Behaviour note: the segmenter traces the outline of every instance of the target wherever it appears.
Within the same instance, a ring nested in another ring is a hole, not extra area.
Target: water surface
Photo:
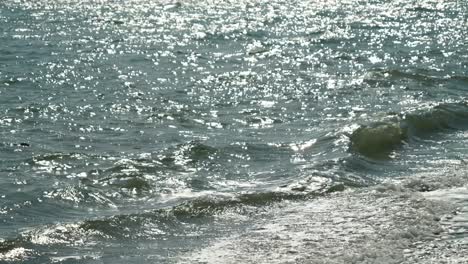
[[[322,263],[425,263],[445,260],[464,264],[467,236],[466,200],[462,194],[467,181],[468,127],[468,60],[467,3],[460,1],[359,1],[355,0],[339,1],[220,1],[80,0],[5,0],[0,3],[0,260],[10,263],[194,263],[285,263],[289,262]]]

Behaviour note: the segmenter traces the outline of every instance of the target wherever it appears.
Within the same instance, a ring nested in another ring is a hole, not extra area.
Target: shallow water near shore
[[[277,1],[216,1],[82,0],[5,0],[0,2],[0,263],[417,263],[466,263],[468,224],[466,191],[468,152],[468,4],[461,1]]]

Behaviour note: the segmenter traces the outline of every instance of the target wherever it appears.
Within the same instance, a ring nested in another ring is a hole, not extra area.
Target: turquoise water
[[[12,263],[321,263],[438,263],[442,259],[463,264],[467,237],[466,199],[459,193],[466,188],[468,144],[468,4],[462,1],[354,1],[248,1],[54,0],[3,0],[0,4],[0,262]],[[435,245],[438,250],[424,250]]]

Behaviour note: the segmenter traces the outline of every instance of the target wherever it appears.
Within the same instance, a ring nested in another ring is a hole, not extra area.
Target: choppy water
[[[468,238],[467,161],[468,147],[468,1],[395,0],[299,1],[263,0],[211,1],[111,0],[1,0],[0,5],[0,262],[49,263],[431,263],[465,263]]]

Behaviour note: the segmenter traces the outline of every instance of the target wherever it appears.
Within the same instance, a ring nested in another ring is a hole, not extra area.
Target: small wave
[[[371,85],[380,84],[384,84],[390,86],[396,82],[394,81],[408,81],[428,85],[432,85],[444,82],[449,80],[443,77],[429,75],[429,73],[424,72],[421,70],[406,71],[395,69],[391,70],[383,69],[379,69],[368,73],[363,81]]]
[[[22,232],[19,237],[0,242],[0,254],[5,254],[17,248],[31,249],[40,246],[60,245],[81,246],[92,246],[102,240],[115,239],[158,239],[165,236],[170,236],[184,233],[185,225],[180,223],[198,223],[202,218],[204,222],[217,215],[232,213],[243,215],[255,214],[262,206],[271,205],[284,200],[292,201],[323,196],[332,192],[343,191],[343,185],[333,184],[329,181],[316,180],[309,182],[309,186],[302,186],[302,188],[295,188],[298,186],[289,186],[283,190],[240,194],[236,196],[219,194],[196,198],[171,207],[145,211],[138,210],[134,213],[110,216],[99,219],[92,219],[79,222],[39,226]]]
[[[414,7],[406,9],[411,12],[422,13],[431,13],[442,12],[442,10],[437,10],[439,9],[432,8],[421,6],[417,7]]]
[[[377,69],[377,70],[370,72],[365,76],[364,81],[365,82],[372,85],[379,84],[385,84],[390,86],[396,81],[404,80],[418,83],[431,86],[438,84],[444,84],[451,83],[455,85],[459,85],[464,87],[468,82],[468,77],[461,75],[443,76],[431,75],[430,72],[420,69],[411,70],[406,71],[395,69],[390,70],[382,69]]]
[[[105,236],[117,238],[150,238],[142,229],[146,225],[152,225],[157,226],[161,234],[174,229],[170,227],[181,221],[185,222],[196,221],[196,219],[211,217],[228,212],[232,212],[240,214],[245,214],[254,213],[261,206],[272,204],[279,201],[304,199],[310,197],[322,195],[331,192],[342,191],[341,185],[334,185],[325,189],[309,192],[301,190],[293,190],[286,192],[278,192],[248,193],[233,197],[223,196],[217,196],[203,197],[188,201],[182,203],[173,207],[154,210],[141,213],[114,216],[102,219],[88,220],[80,224],[79,228],[89,231],[96,232]]]
[[[33,156],[32,161],[33,164],[44,161],[54,161],[68,159],[81,159],[82,154],[66,153],[52,153],[54,154],[49,154],[39,155]]]
[[[350,136],[350,141],[351,149],[367,157],[375,159],[384,159],[389,157],[392,152],[405,143],[410,142],[414,137],[423,138],[439,132],[450,131],[467,128],[468,114],[468,105],[465,101],[459,103],[449,103],[437,105],[428,111],[410,113],[398,116],[392,117],[389,121],[379,122],[367,125],[363,125],[356,129]]]
[[[200,163],[206,162],[218,152],[218,149],[205,144],[199,141],[192,141],[187,143],[177,145],[174,149],[170,149],[168,153],[160,156],[162,165],[163,164],[166,166],[175,170],[191,170],[192,166],[195,166]]]
[[[365,156],[380,159],[387,157],[397,146],[401,145],[403,141],[407,136],[405,130],[402,129],[399,123],[377,123],[371,125],[359,127],[358,129],[354,131],[350,138],[352,149]]]
[[[188,144],[183,144],[185,145],[180,146],[180,153],[187,157],[189,159],[193,161],[197,161],[202,160],[209,158],[209,156],[215,153],[216,153],[217,149],[213,147],[201,143],[201,142],[197,141],[193,141]]]
[[[468,84],[468,76],[462,76],[457,75],[449,77],[449,80],[452,80],[462,82],[464,84]]]
[[[124,237],[128,238],[147,237],[147,234],[143,234],[139,229],[148,224],[157,225],[161,233],[172,230],[171,226],[176,225],[179,221],[188,222],[229,212],[241,214],[248,214],[255,213],[260,207],[273,204],[285,200],[291,201],[323,196],[333,192],[339,192],[345,189],[344,184],[333,183],[330,181],[318,181],[315,179],[298,187],[297,185],[285,186],[284,190],[249,193],[245,193],[233,196],[224,194],[213,195],[196,198],[171,207],[125,215],[112,216],[104,219],[88,220],[82,223],[79,227],[87,231],[93,231],[93,234],[98,233],[110,237],[120,238]]]
[[[32,250],[26,249],[22,247],[15,247],[8,251],[4,252],[5,253],[0,252],[0,260],[6,261],[9,262],[18,261],[26,259],[30,256]]]
[[[14,249],[17,243],[15,243],[15,240],[8,240],[6,241],[2,241],[0,244],[0,253],[3,254],[4,254],[9,251]]]

